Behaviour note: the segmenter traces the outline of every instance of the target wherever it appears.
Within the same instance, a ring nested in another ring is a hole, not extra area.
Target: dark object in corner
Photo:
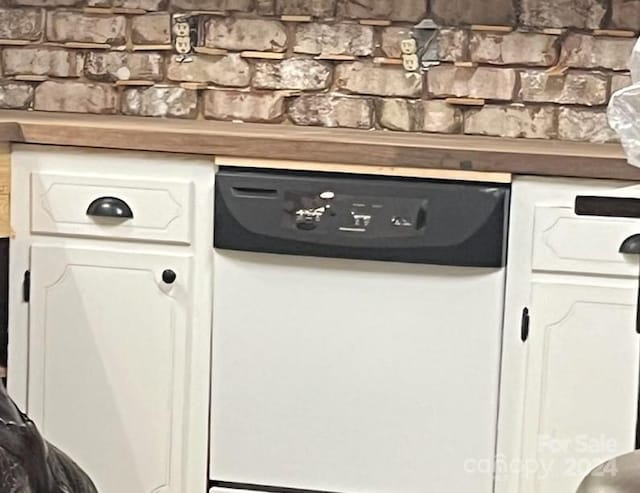
[[[7,364],[8,327],[8,300],[9,278],[9,238],[0,238],[0,367],[6,368]]]
[[[640,489],[640,451],[635,451],[612,459],[595,468],[582,482],[577,493],[637,493]]]
[[[0,492],[5,493],[97,493],[97,490],[88,476],[67,456],[42,438],[34,423],[16,407],[7,394],[4,386],[0,383]]]

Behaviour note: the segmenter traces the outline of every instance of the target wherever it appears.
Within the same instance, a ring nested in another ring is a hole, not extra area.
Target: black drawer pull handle
[[[133,219],[134,216],[132,211],[128,204],[122,200],[114,197],[102,197],[93,201],[89,206],[86,213],[88,216],[124,219]]]
[[[530,331],[530,313],[529,308],[525,307],[522,312],[521,323],[521,338],[522,342],[526,342],[528,340]]]
[[[625,254],[636,255],[640,255],[640,234],[636,234],[631,236],[625,240],[621,245],[619,251],[620,253]]]
[[[624,240],[619,249],[619,253],[630,255],[640,255],[640,234],[636,234],[631,236]],[[639,278],[638,295],[636,311],[636,332],[640,335],[640,273]],[[638,411],[640,414],[640,406]]]
[[[620,247],[620,253],[624,254],[635,255],[640,254],[640,234],[636,234],[631,236],[624,240]],[[640,389],[639,389],[637,402],[638,402],[636,413],[637,413],[636,422],[635,447],[636,449],[640,448]],[[639,276],[639,284],[637,293],[636,314],[636,332],[640,335],[640,273]]]
[[[575,214],[579,216],[592,216],[609,217],[632,218],[640,218],[640,199],[636,198],[622,197],[581,196],[577,196],[575,200]]]

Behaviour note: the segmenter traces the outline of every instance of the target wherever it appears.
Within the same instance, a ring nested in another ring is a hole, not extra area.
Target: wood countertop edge
[[[622,147],[618,144],[602,144],[470,136],[408,133],[375,130],[371,131],[228,122],[156,119],[149,118],[0,110],[0,142],[24,143],[162,152],[243,158],[314,162],[377,167],[430,169],[607,179],[640,180],[640,170],[627,164]]]

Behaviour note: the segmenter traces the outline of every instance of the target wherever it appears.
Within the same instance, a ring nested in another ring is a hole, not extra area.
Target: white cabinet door
[[[100,493],[183,493],[181,471],[184,443],[186,375],[185,366],[191,257],[179,255],[160,255],[146,252],[136,253],[106,248],[78,248],[35,245],[31,251],[31,298],[30,309],[28,411],[50,441],[64,450],[80,464],[94,480]],[[162,274],[168,268],[178,276],[172,285],[163,281]]]
[[[598,180],[571,180],[518,177],[513,183],[501,380],[496,493],[574,493],[585,474],[596,464],[634,448],[637,416],[640,336],[636,332],[636,310],[638,283],[638,257],[619,254],[620,244],[629,236],[640,232],[640,219],[576,215],[574,208],[577,195],[609,197],[640,196],[636,184]],[[522,314],[525,307],[530,309],[529,338],[522,341]]]
[[[592,469],[604,461],[634,449],[637,415],[640,336],[635,331],[636,289],[594,285],[537,283],[532,288],[531,320],[526,360],[525,400],[524,405],[522,475],[522,493],[574,493],[583,477]]]

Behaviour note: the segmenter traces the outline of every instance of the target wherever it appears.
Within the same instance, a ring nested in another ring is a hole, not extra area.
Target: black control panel
[[[506,254],[507,226],[510,186],[502,185],[405,179],[395,179],[361,176],[237,169],[225,168],[217,173],[216,183],[214,247],[225,249],[298,255],[451,265],[497,267],[504,266]]]
[[[321,192],[284,191],[285,211],[289,213],[283,216],[283,227],[293,227],[306,231],[315,232],[319,237],[331,233],[380,240],[386,238],[406,238],[418,235],[426,226],[426,217],[428,201],[420,198],[393,198],[381,196],[367,196],[336,192],[328,188]]]

